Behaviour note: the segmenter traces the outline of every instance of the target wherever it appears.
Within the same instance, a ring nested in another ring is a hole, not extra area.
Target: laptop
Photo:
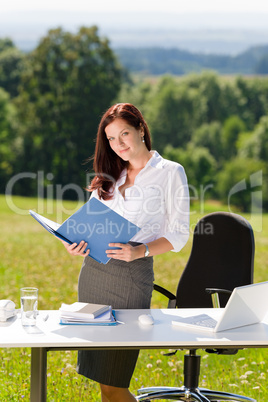
[[[183,317],[178,317],[178,319],[172,321],[173,325],[183,326],[189,328],[204,330],[212,332],[218,332],[239,327],[260,323],[264,318],[268,310],[268,281],[259,283],[238,287],[234,289],[224,309],[215,309],[219,315],[218,320],[206,314],[197,315],[185,318]]]

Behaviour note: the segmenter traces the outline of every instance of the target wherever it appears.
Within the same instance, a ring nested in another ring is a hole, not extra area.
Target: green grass
[[[38,201],[34,198],[11,197],[8,206],[4,196],[0,196],[0,220],[1,224],[0,239],[1,244],[0,259],[0,299],[11,298],[19,307],[19,289],[24,286],[35,286],[39,288],[39,309],[59,309],[61,302],[77,300],[77,284],[82,258],[69,256],[61,244],[52,237],[27,214],[28,209],[37,209]],[[242,394],[254,398],[259,402],[267,402],[268,353],[267,349],[246,349],[233,356],[215,356],[200,350],[202,358],[200,381],[200,386]],[[48,352],[48,401],[62,402],[67,401],[100,401],[100,394],[97,384],[76,374],[76,352],[64,351],[66,352]],[[139,387],[151,385],[166,385],[170,386],[183,385],[183,359],[184,351],[178,351],[176,355],[171,357],[162,356],[167,351],[157,350],[142,350],[131,383],[131,390],[134,394]],[[0,387],[0,401],[29,401],[30,391],[30,348],[21,349],[1,349],[0,362],[1,380]],[[179,254],[170,252],[164,255],[155,257],[155,282],[174,292],[180,275],[188,259],[191,248],[191,239]],[[267,280],[268,274],[268,215],[263,215],[262,231],[255,232],[256,249],[254,282]],[[77,203],[64,202],[65,214],[61,214],[62,206],[53,202],[40,202],[38,211],[51,218],[60,221],[77,208]],[[197,203],[192,205],[191,228],[195,225],[202,215],[218,210],[228,210],[217,202],[209,202],[203,207]],[[166,302],[163,297],[154,293],[152,307],[166,307]],[[246,219],[251,219],[250,215],[245,215]]]

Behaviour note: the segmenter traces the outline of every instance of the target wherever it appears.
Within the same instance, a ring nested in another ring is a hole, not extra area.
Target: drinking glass
[[[23,326],[35,326],[36,324],[37,311],[38,299],[38,289],[33,287],[25,287],[20,289],[21,295],[21,321]]]

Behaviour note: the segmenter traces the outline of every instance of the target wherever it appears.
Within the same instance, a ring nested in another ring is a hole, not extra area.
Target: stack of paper
[[[87,324],[98,325],[110,325],[116,323],[115,317],[113,315],[111,306],[107,305],[94,304],[90,303],[76,302],[70,305],[63,303],[60,309],[60,324],[68,324],[83,325]]]

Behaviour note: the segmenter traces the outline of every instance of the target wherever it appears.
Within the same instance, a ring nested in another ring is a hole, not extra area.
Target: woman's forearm
[[[162,237],[149,243],[146,243],[148,247],[149,251],[149,256],[153,256],[165,253],[172,250],[173,248],[172,244],[166,239],[166,238]],[[137,251],[139,251],[139,257],[137,258],[141,258],[145,256],[146,246],[143,244],[136,247]]]

